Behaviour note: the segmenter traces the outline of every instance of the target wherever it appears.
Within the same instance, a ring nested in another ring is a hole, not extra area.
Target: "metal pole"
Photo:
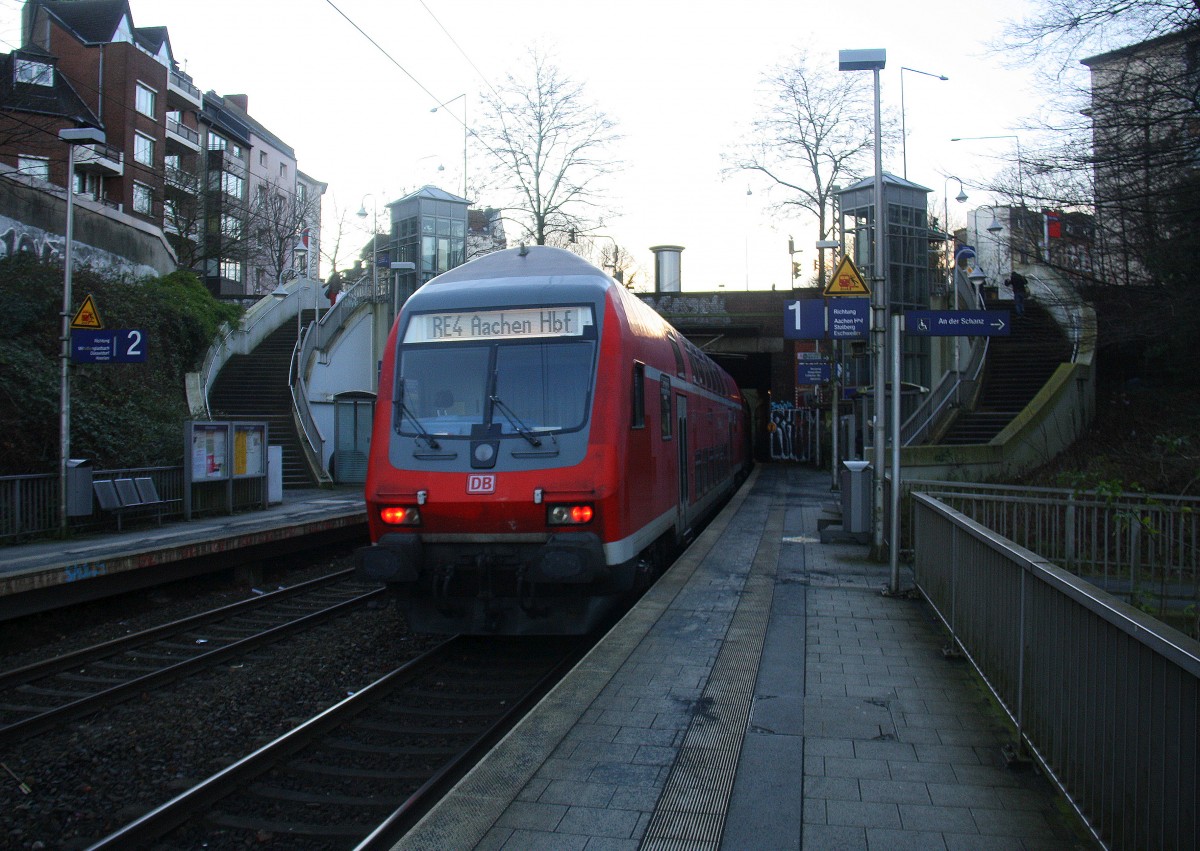
[[[880,68],[874,68],[874,131],[875,163],[874,186],[874,255],[872,265],[873,291],[872,341],[875,358],[874,416],[874,501],[873,546],[877,559],[882,552],[883,544],[884,472],[886,447],[885,414],[886,388],[886,316],[887,302],[885,290],[884,228],[886,223],[882,170],[880,88]]]
[[[832,428],[831,443],[831,491],[839,491],[839,451],[840,409],[839,400],[841,392],[838,373],[838,367],[840,363],[838,341],[830,340],[831,354],[831,424]]]
[[[73,300],[72,293],[72,262],[74,183],[74,161],[75,145],[68,142],[64,263],[64,282],[61,321],[60,378],[60,459],[59,482],[59,532],[65,536],[68,528],[67,497],[68,464],[70,453],[70,333],[71,312]]]
[[[901,342],[901,314],[897,312],[892,315],[891,329],[892,365],[891,430],[892,447],[891,468],[889,559],[891,579],[889,589],[892,594],[898,594],[900,590],[899,561],[901,464],[900,463],[900,422]]]

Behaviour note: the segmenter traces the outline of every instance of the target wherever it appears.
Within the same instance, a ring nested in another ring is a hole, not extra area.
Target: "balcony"
[[[191,82],[190,77],[177,71],[170,70],[168,78],[168,91],[170,95],[178,96],[198,110],[202,107],[202,96],[200,90]]]
[[[198,132],[175,120],[168,118],[166,122],[166,133],[168,141],[175,141],[194,152],[200,152],[200,138]]]
[[[118,148],[103,144],[84,144],[76,146],[75,161],[76,168],[83,171],[99,172],[106,175],[117,176],[123,175],[123,152]]]
[[[185,170],[168,166],[164,170],[165,182],[168,187],[180,190],[189,194],[196,194],[199,189],[199,179],[196,174]]]

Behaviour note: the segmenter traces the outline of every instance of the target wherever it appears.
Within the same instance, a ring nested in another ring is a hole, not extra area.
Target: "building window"
[[[156,110],[157,92],[139,81],[136,85],[136,98],[135,103],[137,111],[151,118],[156,119]]]
[[[45,63],[27,59],[16,59],[14,66],[14,82],[52,87],[54,82],[52,65]]]
[[[242,199],[244,192],[244,180],[238,175],[228,172],[222,172],[221,177],[223,192],[228,195],[237,199]]]
[[[49,158],[43,157],[23,155],[18,155],[18,169],[20,174],[35,178],[49,182],[50,178],[50,171]]]
[[[215,133],[209,133],[208,140],[208,150],[227,150],[228,142],[225,138]]]
[[[282,179],[287,177],[287,163],[281,163],[279,167],[279,175]]]
[[[227,258],[222,258],[220,265],[220,276],[227,280],[240,283],[242,280],[242,265],[240,261]]]
[[[243,224],[240,219],[227,213],[221,213],[221,232],[226,236],[232,238],[240,238],[242,234]]]
[[[133,207],[135,212],[145,215],[151,215],[152,211],[152,187],[141,183],[135,182],[133,188]]]
[[[259,163],[261,167],[267,167],[267,155],[266,151],[260,151],[259,158]]]
[[[155,163],[155,140],[152,138],[140,133],[135,133],[134,140],[134,159],[139,163],[146,166],[153,167]]]

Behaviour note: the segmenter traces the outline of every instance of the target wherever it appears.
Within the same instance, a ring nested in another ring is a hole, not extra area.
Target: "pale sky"
[[[1048,94],[1032,91],[1028,72],[1010,67],[984,47],[1008,18],[1028,9],[1028,0],[1007,3],[862,0],[852,3],[685,0],[610,0],[602,4],[557,0],[389,0],[334,0],[334,4],[392,56],[390,61],[325,0],[130,0],[135,26],[167,26],[176,59],[203,91],[248,94],[251,114],[295,150],[300,170],[330,185],[324,199],[327,234],[333,208],[350,211],[347,240],[355,252],[369,239],[369,225],[352,214],[362,206],[383,205],[428,182],[461,193],[463,132],[460,121],[429,108],[465,93],[467,123],[480,109],[479,92],[515,68],[534,42],[617,123],[624,138],[614,153],[625,163],[607,196],[617,213],[602,229],[636,257],[645,289],[653,273],[652,244],[681,244],[683,290],[790,288],[789,235],[794,236],[805,271],[811,270],[816,224],[803,218],[779,221],[766,209],[772,194],[760,178],[722,175],[722,154],[732,151],[755,115],[763,73],[805,46],[836,70],[839,49],[885,48],[888,65],[881,75],[882,105],[899,115],[901,66],[950,78],[946,82],[904,71],[908,178],[929,187],[939,211],[948,174],[964,179],[970,199],[964,206],[950,201],[950,224],[963,225],[968,209],[994,200],[971,184],[984,183],[1015,153],[1013,139],[951,143],[950,137],[1017,133]],[[0,0],[0,51],[18,46],[21,2]],[[884,157],[884,171],[902,174],[901,152]],[[503,199],[478,197],[477,205],[499,205]],[[464,98],[446,107],[461,118]],[[468,172],[485,165],[469,161]]]

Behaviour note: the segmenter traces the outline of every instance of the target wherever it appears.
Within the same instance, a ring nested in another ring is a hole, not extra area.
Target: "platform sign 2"
[[[71,331],[71,360],[75,363],[139,363],[146,361],[146,333],[140,329],[118,329],[114,330],[76,329]]]

